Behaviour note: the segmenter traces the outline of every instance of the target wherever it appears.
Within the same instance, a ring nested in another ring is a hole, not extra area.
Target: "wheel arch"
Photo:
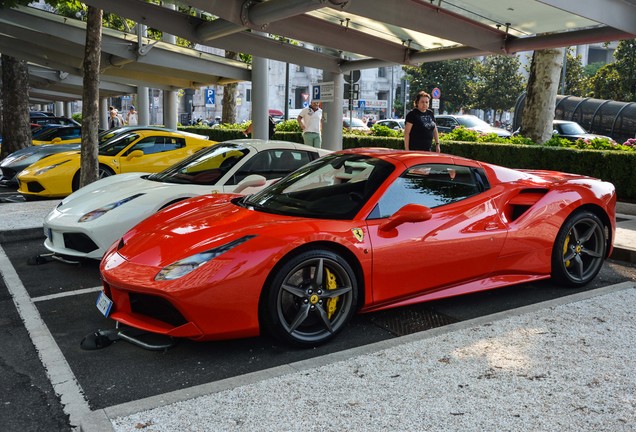
[[[266,292],[277,272],[285,263],[290,258],[306,251],[318,249],[325,249],[338,254],[344,258],[354,271],[358,284],[357,296],[358,300],[355,306],[356,311],[360,309],[364,301],[365,290],[364,275],[360,262],[351,250],[340,244],[327,241],[314,241],[300,246],[289,251],[282,257],[278,261],[271,270],[268,275],[261,290],[258,307],[259,325],[262,329],[262,312],[265,305]]]
[[[609,216],[605,210],[599,205],[590,203],[577,207],[568,215],[568,219],[576,213],[580,211],[589,211],[600,219],[603,224],[605,228],[606,242],[606,254],[605,258],[609,258],[610,253],[611,249],[610,246],[613,241],[613,233],[611,228],[612,226]]]

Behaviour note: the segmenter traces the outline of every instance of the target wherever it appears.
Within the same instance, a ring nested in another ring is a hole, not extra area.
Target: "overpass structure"
[[[426,62],[495,54],[513,54],[517,52],[634,38],[636,34],[636,0],[508,0],[318,0],[184,0],[162,3],[196,8],[197,16],[141,0],[85,0],[87,4],[201,45],[253,55],[252,65],[146,38],[133,34],[104,29],[102,55],[101,96],[106,97],[113,95],[136,93],[138,88],[148,86],[168,90],[191,88],[249,79],[253,84],[254,131],[256,136],[267,136],[267,58],[323,70],[323,80],[334,83],[334,99],[325,103],[327,142],[340,142],[344,78],[350,71],[399,64],[414,65]],[[81,94],[81,68],[86,23],[38,10],[21,7],[0,12],[0,52],[30,61],[32,97],[44,100],[65,100]]]

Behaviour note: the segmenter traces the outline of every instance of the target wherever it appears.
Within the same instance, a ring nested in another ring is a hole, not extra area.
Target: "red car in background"
[[[266,331],[292,345],[313,346],[328,341],[343,329],[354,313],[374,311],[553,277],[565,286],[580,287],[593,280],[611,252],[614,238],[616,195],[612,184],[580,175],[543,171],[514,170],[444,154],[373,149],[355,149],[329,154],[303,167],[262,191],[248,196],[220,194],[203,196],[180,202],[143,221],[120,239],[105,255],[101,265],[104,289],[98,302],[103,313],[122,324],[157,334],[202,340],[250,337]]]

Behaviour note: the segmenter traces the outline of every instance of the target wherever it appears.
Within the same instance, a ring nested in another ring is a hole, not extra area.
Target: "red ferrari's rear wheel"
[[[357,299],[357,282],[355,274],[350,265],[340,255],[328,250],[311,250],[299,254],[289,260],[280,267],[268,288],[262,313],[267,329],[277,338],[296,346],[315,346],[331,339],[346,325],[354,312]]]
[[[578,287],[586,284],[596,277],[602,266],[606,255],[606,246],[605,227],[599,218],[591,212],[585,211],[578,211],[568,218],[560,230],[553,248],[552,257],[552,276],[557,280],[570,286]]]

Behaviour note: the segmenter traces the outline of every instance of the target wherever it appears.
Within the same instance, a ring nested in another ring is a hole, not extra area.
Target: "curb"
[[[614,247],[612,253],[609,258],[610,259],[629,263],[636,264],[636,250],[618,247]]]

